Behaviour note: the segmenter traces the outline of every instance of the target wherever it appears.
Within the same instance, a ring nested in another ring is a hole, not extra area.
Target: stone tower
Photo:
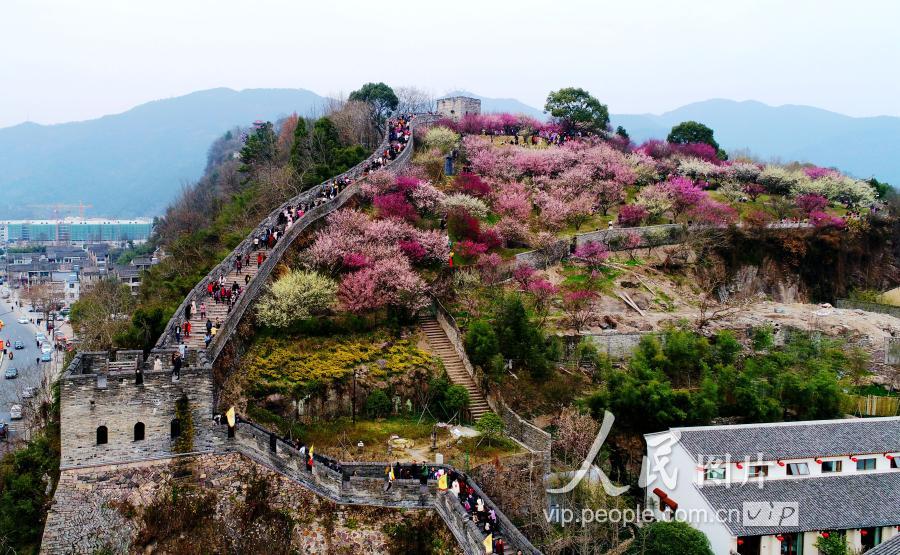
[[[477,115],[481,113],[481,100],[469,97],[459,96],[437,99],[437,110],[440,115],[457,121],[467,115]]]

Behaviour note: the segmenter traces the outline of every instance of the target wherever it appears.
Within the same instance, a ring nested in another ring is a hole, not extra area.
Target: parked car
[[[7,423],[0,423],[0,440],[5,440],[9,437],[8,436],[9,431]]]
[[[50,352],[43,352],[41,353],[40,358],[41,362],[51,362],[52,358],[52,356]]]
[[[13,404],[10,408],[10,420],[18,420],[22,419],[22,406],[19,404]]]
[[[42,343],[46,341],[46,337],[44,333],[37,333],[35,337],[35,339],[38,344]]]
[[[19,340],[16,340],[14,343],[14,349],[17,350],[21,350],[25,348],[23,342]]]
[[[22,391],[22,398],[25,399],[29,399],[34,397],[35,392],[35,388],[33,387],[25,387]]]
[[[13,367],[8,367],[10,368],[7,368],[4,374],[5,379],[14,379],[18,377],[18,372],[17,368]]]
[[[16,321],[20,324],[28,324],[29,322],[29,320],[28,319],[24,317],[21,317]]]
[[[50,353],[51,353],[53,349],[51,344],[49,342],[45,341],[44,341],[41,346],[41,352],[45,354]]]

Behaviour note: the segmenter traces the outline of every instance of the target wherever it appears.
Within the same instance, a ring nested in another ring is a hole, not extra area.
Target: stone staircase
[[[473,420],[476,420],[491,410],[481,390],[467,371],[457,351],[443,329],[434,317],[428,316],[421,316],[418,323],[426,336],[431,352],[442,360],[448,375],[453,384],[462,385],[468,391],[470,399],[470,405],[469,409]]]
[[[228,306],[225,302],[217,304],[212,296],[203,295],[200,302],[196,302],[198,308],[191,316],[191,324],[192,330],[189,337],[182,336],[182,341],[189,349],[196,350],[205,349],[206,319],[211,320],[214,325],[218,323],[219,327],[226,322],[228,315]],[[252,281],[259,270],[257,263],[257,257],[258,253],[268,254],[264,249],[257,251],[251,251],[249,265],[243,267],[239,274],[234,267],[225,277],[225,287],[231,287],[233,283],[237,283],[241,288],[245,287],[245,278],[249,275]],[[205,304],[206,311],[206,318],[201,317],[200,310],[201,302]]]

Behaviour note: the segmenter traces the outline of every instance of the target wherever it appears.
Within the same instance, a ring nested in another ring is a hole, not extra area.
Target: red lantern
[[[855,456],[851,456],[850,459],[853,462],[857,462],[858,460],[859,459]]]
[[[776,536],[776,538],[779,542],[783,542],[784,538],[784,536],[780,534]]]
[[[737,469],[743,469],[743,464],[739,462],[737,462],[736,465]]]
[[[867,536],[868,534],[868,530],[862,529],[860,531],[860,535],[863,536]]]
[[[886,453],[885,456],[888,460],[893,460],[894,458],[894,456],[892,454],[888,453]]]
[[[821,465],[823,461],[821,460],[823,459],[817,458],[815,460],[816,463]]]
[[[778,460],[777,462],[778,466],[784,467],[785,465],[784,461]]]
[[[822,535],[822,537],[827,539],[829,537],[829,533],[828,532],[824,532],[820,535]]]
[[[744,544],[744,540],[740,538],[738,539],[737,540],[737,545],[739,545],[739,546]]]

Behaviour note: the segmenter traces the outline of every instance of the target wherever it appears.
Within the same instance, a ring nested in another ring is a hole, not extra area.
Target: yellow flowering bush
[[[367,369],[366,375],[381,378],[407,373],[420,368],[431,368],[435,365],[432,357],[418,348],[415,343],[407,339],[391,339],[383,334],[335,336],[333,337],[269,337],[258,339],[245,357],[251,389],[257,393],[274,392],[291,393],[295,388],[315,382],[326,385],[352,377],[353,369],[365,365]]]

